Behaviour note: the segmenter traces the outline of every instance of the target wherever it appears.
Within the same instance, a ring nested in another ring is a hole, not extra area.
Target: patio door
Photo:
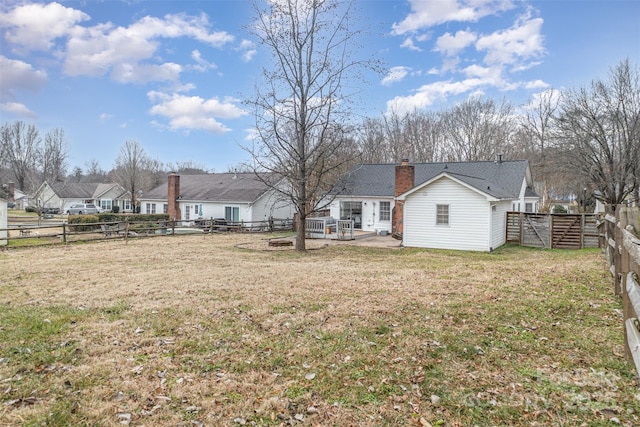
[[[362,202],[356,201],[341,201],[340,206],[340,220],[354,220],[354,229],[362,229]]]

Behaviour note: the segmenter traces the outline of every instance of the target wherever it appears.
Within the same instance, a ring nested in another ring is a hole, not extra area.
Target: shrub
[[[119,211],[120,207],[118,206],[113,206],[111,212],[116,214],[120,212]]]
[[[566,209],[561,205],[554,205],[552,211],[552,213],[557,214],[564,214],[568,213]]]
[[[70,228],[71,231],[92,231],[100,228],[100,225],[94,224],[100,221],[98,215],[74,215],[68,217],[68,223],[71,227]],[[78,224],[93,224],[91,225],[76,225]]]

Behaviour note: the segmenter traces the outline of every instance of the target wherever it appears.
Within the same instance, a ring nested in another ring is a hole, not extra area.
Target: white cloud
[[[392,84],[403,80],[407,76],[411,69],[410,67],[401,66],[397,66],[391,68],[386,76],[382,79],[381,84],[387,86],[392,85]]]
[[[466,31],[457,31],[455,35],[453,35],[447,32],[436,40],[436,46],[434,50],[442,53],[446,56],[453,56],[458,54],[461,50],[474,43],[477,39],[477,35],[468,30]]]
[[[256,45],[250,40],[242,39],[240,46],[236,49],[242,52],[241,58],[243,62],[250,62],[257,53]]]
[[[436,1],[414,0],[409,0],[411,7],[411,12],[404,20],[399,23],[393,23],[392,30],[393,34],[400,35],[421,30],[436,25],[452,21],[463,22],[476,22],[482,17],[494,14],[503,11],[511,9],[513,6],[512,0],[440,0]]]
[[[216,98],[203,99],[197,96],[188,96],[177,94],[168,94],[151,90],[148,94],[149,99],[156,104],[151,108],[150,113],[154,115],[158,115],[169,119],[169,128],[173,130],[205,130],[217,134],[222,134],[232,130],[217,120],[219,119],[236,119],[248,113],[237,106],[237,100],[230,98],[225,98],[221,101]]]
[[[400,47],[410,49],[408,50],[417,51],[419,52],[423,50],[422,49],[414,44],[413,38],[409,37],[408,37],[401,43]]]
[[[67,74],[74,75],[100,76],[111,72],[111,77],[118,82],[128,82],[143,83],[151,81],[177,81],[183,69],[180,65],[174,63],[154,64],[145,64],[145,62],[156,60],[158,50],[160,46],[159,39],[166,38],[190,37],[218,48],[235,40],[233,36],[225,32],[208,32],[208,21],[205,16],[193,17],[182,15],[166,15],[163,19],[147,16],[128,27],[116,27],[108,23],[86,28],[76,27],[70,32],[64,69]],[[199,52],[195,58],[201,67],[211,68],[216,66],[201,59]]]
[[[511,28],[505,30],[497,31],[488,35],[481,36],[476,43],[476,48],[480,51],[487,51],[483,61],[487,64],[521,64],[544,55],[545,51],[543,44],[543,37],[541,31],[543,22],[543,18],[531,18],[529,13],[520,17]]]
[[[26,50],[49,50],[53,45],[55,39],[67,36],[70,30],[78,23],[90,19],[88,15],[81,11],[63,6],[58,3],[54,2],[47,4],[27,4],[18,6],[5,13],[0,13],[0,27],[7,28],[5,35],[6,40]]]
[[[25,105],[16,101],[16,90],[29,90],[33,91],[37,90],[47,82],[47,75],[45,71],[39,70],[34,70],[31,64],[18,60],[9,59],[0,54],[0,74],[1,78],[0,91],[0,110],[20,117],[31,118],[35,118],[36,114]]]
[[[485,67],[475,64],[473,64],[463,69],[462,71],[467,78],[478,78],[489,84],[491,84],[495,86],[499,86],[503,80],[503,71],[501,67],[497,66],[489,67]]]
[[[108,120],[113,117],[113,115],[106,113],[101,113],[99,117],[99,121],[102,123],[106,122]]]
[[[526,82],[525,87],[527,89],[542,89],[547,88],[551,85],[541,80],[534,80],[536,81],[532,81]]]
[[[404,113],[427,107],[440,100],[446,99],[449,95],[458,95],[476,89],[485,83],[482,79],[474,78],[457,81],[442,81],[424,85],[417,90],[415,94],[408,96],[398,96],[392,99],[387,102],[387,111],[392,111],[400,113]]]
[[[197,71],[204,72],[212,69],[216,69],[217,65],[214,63],[206,61],[198,50],[194,50],[191,55],[192,59],[198,64],[191,67],[191,68]]]
[[[123,63],[115,66],[111,73],[111,78],[115,81],[121,83],[133,83],[142,84],[153,81],[178,81],[182,67],[174,63],[167,63],[159,65],[149,64],[131,64]]]
[[[35,118],[38,116],[34,112],[30,110],[27,106],[21,103],[11,102],[0,103],[0,110],[18,116],[28,118]]]
[[[0,86],[0,93],[2,97],[9,96],[14,96],[14,91],[17,89],[37,90],[47,82],[47,75],[45,71],[39,70],[34,70],[31,64],[18,60],[10,59],[0,54],[0,75],[2,75],[2,83]]]

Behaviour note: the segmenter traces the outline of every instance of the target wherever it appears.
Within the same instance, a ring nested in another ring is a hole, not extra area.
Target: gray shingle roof
[[[118,184],[113,183],[89,183],[67,182],[56,182],[50,185],[51,187],[60,198],[65,199],[73,199],[80,198],[91,199],[99,197],[106,192]]]
[[[528,169],[528,161],[522,160],[496,162],[492,161],[423,163],[412,164],[415,168],[415,187],[434,178],[442,173],[446,173],[459,180],[487,194],[500,199],[509,198],[518,198]],[[333,194],[345,196],[376,197],[394,197],[395,183],[395,164],[360,164],[355,167],[334,187]]]
[[[270,187],[252,173],[216,173],[214,174],[180,175],[180,196],[182,200],[195,201],[252,203],[267,191]],[[166,200],[168,189],[166,179],[165,182],[149,191],[143,193],[142,199],[155,199]],[[275,179],[275,175],[266,173],[259,175],[267,180]]]

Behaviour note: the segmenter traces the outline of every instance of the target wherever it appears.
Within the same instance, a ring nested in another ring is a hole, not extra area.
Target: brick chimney
[[[395,198],[414,187],[415,183],[415,169],[413,165],[410,165],[408,159],[403,159],[400,165],[395,166]],[[403,231],[403,213],[404,201],[399,201],[396,199],[392,214],[392,235],[397,238],[401,238]]]
[[[8,182],[8,201],[11,202],[15,202],[15,183],[13,182]]]
[[[180,176],[173,172],[171,172],[168,177],[168,194],[167,198],[168,202],[168,214],[170,220],[181,220],[181,212],[179,207],[180,187]]]

